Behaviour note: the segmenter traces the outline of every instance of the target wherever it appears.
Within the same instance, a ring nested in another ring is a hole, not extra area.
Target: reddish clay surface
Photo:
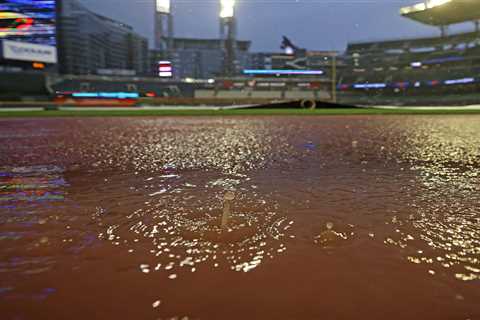
[[[343,117],[291,117],[51,119],[0,119],[0,319],[375,319],[480,319],[480,192],[480,116],[373,116]],[[226,192],[234,192],[227,230],[220,227]]]

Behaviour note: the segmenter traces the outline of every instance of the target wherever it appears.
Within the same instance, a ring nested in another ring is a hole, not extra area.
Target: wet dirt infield
[[[396,319],[480,319],[480,116],[448,116],[204,117],[57,119],[0,119],[0,319]]]

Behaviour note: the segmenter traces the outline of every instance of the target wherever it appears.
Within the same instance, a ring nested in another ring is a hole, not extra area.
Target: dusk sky
[[[422,25],[401,17],[398,12],[401,7],[419,2],[418,0],[272,0],[238,0],[237,11],[240,39],[253,41],[252,51],[278,51],[282,35],[287,35],[299,46],[312,50],[344,50],[348,42],[408,37],[438,35],[439,31],[435,28]],[[218,36],[218,14],[219,0],[172,0],[175,17],[175,36],[213,38]],[[81,0],[90,8],[99,13],[132,25],[139,33],[152,39],[153,29],[153,0]],[[466,28],[461,26],[455,29]]]

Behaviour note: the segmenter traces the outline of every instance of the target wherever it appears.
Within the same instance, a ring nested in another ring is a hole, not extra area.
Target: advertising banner
[[[52,46],[27,43],[16,41],[2,40],[3,58],[6,59],[28,61],[40,62],[49,63],[57,63],[57,51],[56,47]]]

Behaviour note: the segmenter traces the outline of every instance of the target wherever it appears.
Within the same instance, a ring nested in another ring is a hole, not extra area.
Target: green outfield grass
[[[128,117],[141,116],[145,117],[156,116],[268,116],[272,115],[285,116],[311,116],[334,115],[432,115],[469,114],[480,114],[480,110],[470,109],[461,110],[443,109],[430,110],[394,109],[371,109],[354,108],[350,109],[318,109],[314,110],[296,109],[265,109],[215,110],[85,110],[36,111],[0,111],[0,117],[66,117]]]

